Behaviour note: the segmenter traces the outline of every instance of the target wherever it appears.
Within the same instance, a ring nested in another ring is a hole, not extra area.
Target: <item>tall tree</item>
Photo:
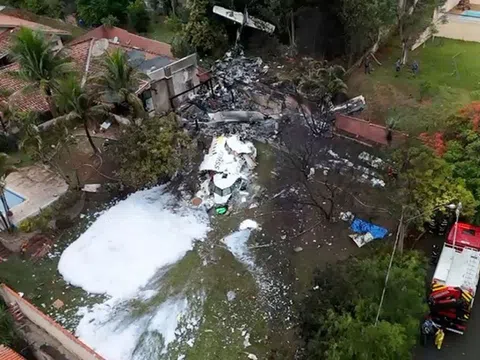
[[[302,315],[302,329],[307,345],[307,359],[346,360],[402,360],[410,358],[411,349],[415,345],[418,334],[419,321],[427,310],[424,294],[424,284],[426,273],[425,259],[418,252],[407,252],[401,256],[397,256],[393,262],[379,323],[375,324],[376,315],[384,284],[385,272],[389,265],[391,248],[372,249],[368,257],[349,260],[318,272],[315,278],[313,288],[304,301]]]
[[[434,11],[445,4],[446,0],[398,0],[398,30],[402,44],[402,54],[401,61],[403,65],[407,62],[408,52],[418,38],[429,26],[434,27],[433,19]]]
[[[86,135],[94,153],[98,153],[98,149],[94,143],[89,130],[89,124],[94,123],[106,115],[111,108],[107,105],[95,102],[94,95],[90,92],[88,88],[82,87],[77,78],[72,76],[60,82],[57,92],[55,94],[55,99],[60,111],[64,115],[54,118],[53,120],[58,122],[63,121],[82,121]]]
[[[263,7],[260,8],[260,15],[263,15],[267,21],[270,21],[275,24],[279,33],[288,35],[289,43],[291,47],[296,47],[296,13],[301,4],[301,2],[293,0],[268,0]]]
[[[119,162],[120,168],[119,175],[123,182],[129,186],[137,188],[141,188],[148,185],[154,185],[161,181],[167,180],[177,172],[187,159],[188,151],[190,144],[190,139],[179,126],[175,114],[171,113],[170,115],[160,118],[148,118],[119,139],[115,146],[116,158]]]
[[[410,147],[397,151],[394,155],[395,162],[397,166],[399,185],[401,189],[397,198],[406,209],[409,216],[419,216],[416,220],[416,224],[421,227],[423,223],[430,220],[434,214],[435,209],[451,203],[456,203],[460,200],[463,204],[462,215],[468,218],[474,215],[477,203],[471,191],[468,190],[464,179],[460,178],[454,176],[454,167],[442,158],[436,156],[431,148],[423,147]],[[446,211],[446,208],[440,208],[441,211]]]
[[[348,49],[346,49],[349,56],[349,66],[351,65],[355,55],[362,53],[379,41],[381,32],[384,28],[392,26],[396,20],[397,0],[373,0],[369,1],[347,0],[342,0],[339,12],[343,21],[344,29],[348,39],[347,43]]]
[[[150,22],[150,15],[146,7],[144,0],[136,0],[128,6],[128,15],[129,23],[130,27],[134,28],[137,32],[144,33],[149,30]]]
[[[128,7],[132,0],[76,0],[78,15],[78,17],[88,25],[92,26],[101,24],[103,19],[108,17],[110,15],[114,16],[118,20],[120,24],[127,24]]]
[[[10,48],[10,57],[19,64],[20,68],[17,75],[31,84],[30,88],[35,87],[39,87],[44,94],[49,104],[52,114],[56,114],[56,108],[53,99],[53,93],[57,86],[59,80],[63,78],[68,74],[72,72],[72,64],[68,58],[63,56],[61,51],[53,52],[53,44],[44,38],[42,34],[27,28],[22,28],[17,32]]]
[[[224,48],[227,43],[227,38],[223,27],[212,18],[207,15],[210,10],[210,4],[209,0],[194,0],[188,2],[187,9],[189,12],[188,22],[184,25],[181,33],[174,40],[174,53],[180,55],[179,49],[192,47],[196,51],[202,54],[214,55],[223,52]]]
[[[140,85],[141,80],[145,78],[145,75],[139,72],[129,64],[125,52],[120,49],[116,49],[106,55],[102,64],[102,69],[98,76],[92,80],[95,89],[101,97],[101,101],[121,107],[126,107],[132,110],[134,118],[139,118],[144,117],[145,111],[142,102],[136,93]]]

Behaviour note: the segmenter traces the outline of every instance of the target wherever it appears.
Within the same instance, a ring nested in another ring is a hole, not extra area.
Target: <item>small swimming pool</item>
[[[471,17],[480,18],[480,11],[471,10],[467,10],[463,12],[462,15],[463,16]]]
[[[5,189],[5,197],[8,205],[10,209],[11,209],[25,201],[25,198],[24,198],[18,194],[8,189]],[[3,205],[0,206],[0,211],[5,212]]]

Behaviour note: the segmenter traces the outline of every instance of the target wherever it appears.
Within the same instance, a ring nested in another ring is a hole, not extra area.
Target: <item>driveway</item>
[[[431,343],[431,346],[418,348],[415,354],[415,360],[450,360],[454,359],[471,360],[475,360],[479,358],[480,344],[478,337],[480,333],[480,302],[472,312],[472,315],[467,330],[464,335],[458,335],[450,332],[446,333],[443,346],[441,350],[437,350]]]

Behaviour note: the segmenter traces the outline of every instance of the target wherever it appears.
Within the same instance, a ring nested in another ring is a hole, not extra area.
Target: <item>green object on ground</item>
[[[219,207],[215,209],[216,213],[220,215],[222,215],[226,213],[228,209],[227,206],[221,206],[223,207]]]

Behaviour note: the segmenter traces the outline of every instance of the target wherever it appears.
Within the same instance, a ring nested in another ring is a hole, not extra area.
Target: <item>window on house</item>
[[[186,81],[186,89],[190,89],[193,88],[193,83],[192,79],[190,79]]]

